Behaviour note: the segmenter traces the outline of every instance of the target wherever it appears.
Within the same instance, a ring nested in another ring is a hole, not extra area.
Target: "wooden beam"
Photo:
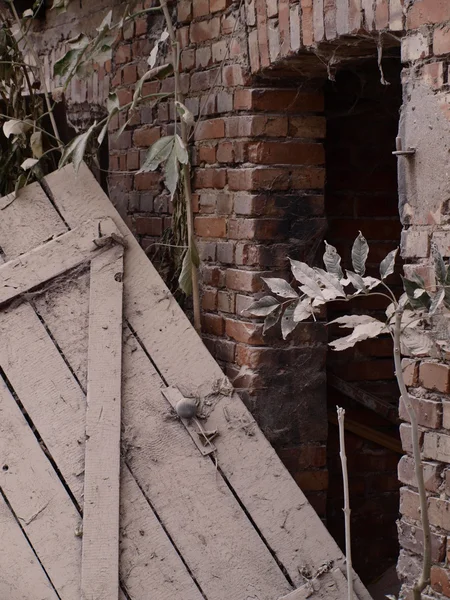
[[[118,600],[119,590],[119,520],[121,401],[122,347],[123,248],[117,245],[91,261],[89,320],[89,332],[85,469],[82,560],[81,571],[82,600]]]
[[[399,454],[403,454],[401,442],[394,437],[380,432],[372,428],[350,419],[346,417],[345,420],[345,429],[363,438],[376,443]],[[332,411],[328,415],[328,421],[336,426],[338,423],[336,416]]]
[[[106,241],[119,233],[111,218],[101,218],[88,221],[75,229],[39,246],[28,252],[0,266],[0,305],[13,299],[81,264],[89,261],[96,255],[107,249]]]
[[[359,403],[370,410],[382,416],[391,422],[399,425],[399,421],[396,407],[385,400],[374,395],[349,382],[344,380],[331,373],[327,375],[327,383],[333,388]]]

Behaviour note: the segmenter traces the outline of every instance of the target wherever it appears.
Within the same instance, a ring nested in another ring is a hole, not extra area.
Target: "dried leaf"
[[[174,146],[175,140],[175,136],[164,136],[155,142],[150,148],[144,163],[138,173],[153,171],[157,169],[161,163],[167,160],[171,153]]]
[[[265,317],[277,309],[280,305],[278,301],[274,297],[270,296],[264,296],[264,297],[256,301],[249,306],[246,310],[242,311],[244,314],[248,314],[252,316],[259,317]]]
[[[341,351],[352,347],[358,342],[370,338],[376,337],[382,333],[387,331],[385,323],[384,323],[366,315],[354,315],[350,316],[346,316],[336,319],[330,323],[339,323],[344,328],[354,327],[353,332],[349,335],[329,343],[332,348],[337,351]]]
[[[294,310],[293,320],[297,323],[303,321],[313,316],[313,311],[309,297],[298,302]]]
[[[167,29],[162,32],[160,37],[155,44],[153,48],[147,61],[150,67],[154,67],[156,63],[160,44],[164,42],[169,36]]]
[[[394,272],[395,266],[395,262],[398,251],[398,247],[396,249],[388,253],[386,257],[382,261],[380,264],[380,273],[381,279],[384,279]]]
[[[326,250],[323,256],[323,260],[326,270],[330,273],[334,275],[339,279],[343,278],[343,273],[342,269],[340,265],[341,261],[341,257],[337,252],[336,248],[325,241]]]
[[[297,300],[287,306],[281,319],[281,326],[282,336],[285,341],[289,334],[293,332],[297,324],[297,323],[294,319],[294,313],[299,301]]]
[[[378,279],[370,276],[366,276],[362,278],[365,286],[366,290],[370,290],[375,288],[376,287],[381,284],[381,281]]]
[[[176,145],[174,143],[170,154],[165,164],[165,184],[171,195],[172,199],[177,189],[179,178],[179,164],[177,156]]]
[[[25,133],[31,129],[33,125],[30,121],[26,121],[11,119],[12,120],[5,121],[3,125],[3,129],[4,135],[8,138],[12,135],[19,135]]]
[[[145,82],[154,79],[162,79],[169,75],[173,73],[173,66],[169,63],[151,69],[146,72],[140,79],[136,84],[130,111],[134,110],[139,100],[142,96],[142,92],[143,86]]]
[[[263,335],[278,322],[279,319],[281,314],[281,305],[277,308],[265,318],[263,329]]]
[[[51,10],[55,10],[58,14],[66,12],[69,4],[70,0],[53,0],[53,4],[52,5]]]
[[[430,332],[426,332],[425,330],[418,330],[410,327],[402,331],[401,342],[401,353],[407,356],[414,356],[419,357],[430,356],[432,353],[434,345],[433,339],[431,337]]]
[[[296,280],[302,284],[300,288],[304,293],[313,298],[318,297],[322,297],[321,289],[319,283],[319,275],[310,267],[305,263],[291,259],[290,258],[291,270]]]
[[[433,315],[436,311],[442,302],[443,302],[445,294],[445,288],[440,288],[436,293],[434,297],[431,302],[429,309],[429,315]]]
[[[431,242],[431,251],[434,262],[436,279],[439,283],[444,284],[446,279],[447,269],[444,262],[443,258],[435,242]]]
[[[22,16],[23,16],[24,19],[28,18],[32,18],[34,15],[33,11],[32,9],[28,9],[24,11]]]
[[[319,268],[314,268],[319,277],[321,284],[324,285],[327,291],[333,294],[333,295],[326,299],[333,299],[337,297],[346,297],[345,291],[338,278],[333,274],[325,271]],[[322,294],[324,294],[324,290],[322,290]]]
[[[111,29],[112,15],[112,10],[110,10],[106,15],[102,21],[100,25],[96,30],[100,33],[104,32],[105,30],[109,30]]]
[[[175,101],[175,105],[178,112],[181,118],[188,126],[192,126],[194,123],[194,116],[192,112],[182,103],[179,101]]]
[[[43,149],[43,135],[41,131],[35,131],[30,137],[30,146],[34,157],[38,159],[41,158],[44,152]]]
[[[64,89],[63,85],[58,87],[54,88],[51,93],[53,101],[56,103],[58,103],[62,101],[64,96]]]
[[[351,255],[352,259],[352,263],[355,273],[363,277],[365,273],[365,266],[369,251],[369,247],[367,241],[360,231],[353,245]]]
[[[109,115],[113,114],[118,111],[119,111],[120,107],[120,102],[117,93],[113,92],[110,92],[106,101],[106,105]]]
[[[356,290],[360,291],[364,291],[366,288],[365,289],[365,284],[363,278],[358,274],[348,270],[346,270],[346,273],[349,280]]]
[[[283,298],[294,299],[298,298],[298,294],[290,285],[290,284],[283,279],[279,278],[262,278],[262,279],[273,293],[278,296]]]
[[[429,308],[431,303],[431,299],[429,295],[424,288],[424,284],[422,279],[416,275],[415,280],[406,278],[402,276],[403,287],[408,298],[408,301],[411,307],[415,309],[425,308]],[[414,295],[417,289],[425,290],[417,299]]]
[[[21,168],[25,171],[26,171],[32,168],[39,162],[38,159],[34,158],[28,158],[21,164]]]
[[[184,143],[179,135],[175,135],[175,146],[174,146],[176,154],[178,161],[182,164],[188,164],[189,158],[187,149]]]
[[[59,162],[58,168],[61,168],[71,160],[74,166],[75,171],[77,172],[83,160],[87,145],[97,125],[95,121],[94,124],[85,132],[74,138],[65,148]]]

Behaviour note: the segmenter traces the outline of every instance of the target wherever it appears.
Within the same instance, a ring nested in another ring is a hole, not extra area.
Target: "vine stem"
[[[172,48],[172,61],[174,69],[175,89],[175,101],[183,103],[184,99],[180,91],[180,76],[178,67],[179,63],[179,47],[176,36],[171,17],[167,4],[167,0],[160,0],[160,5],[164,15],[169,36]],[[182,167],[184,186],[184,190],[187,216],[188,252],[192,252],[192,246],[194,242],[192,201],[191,174],[190,164],[189,162]],[[197,267],[192,263],[191,275],[192,279],[193,313],[194,311],[194,327],[199,334],[201,330],[200,299],[198,271]],[[181,138],[186,148],[189,142],[187,125],[182,118],[180,120]],[[175,108],[175,127],[177,121]]]
[[[337,407],[337,412],[339,431],[340,457],[342,469],[344,496],[344,506],[345,530],[346,565],[347,577],[348,600],[353,600],[353,575],[351,549],[351,528],[350,517],[351,513],[349,497],[349,488],[347,464],[347,460],[345,446],[345,432],[344,428],[345,416],[345,411],[343,408]]]
[[[419,432],[417,418],[413,405],[404,380],[401,362],[401,347],[400,343],[401,335],[401,324],[403,313],[403,309],[397,305],[395,316],[394,337],[394,351],[395,373],[401,395],[403,401],[409,416],[411,424],[412,444],[416,478],[418,487],[420,504],[420,513],[424,539],[423,544],[424,552],[423,556],[422,573],[414,585],[413,590],[413,594],[414,600],[420,600],[422,596],[422,592],[430,582],[431,564],[431,536],[429,520],[427,498],[425,488],[423,472],[423,466],[419,441]]]
[[[43,92],[47,107],[51,124],[55,137],[58,141],[58,146],[61,152],[63,151],[63,146],[60,140],[60,136],[53,112],[53,108],[50,101],[49,92],[46,84],[45,77],[39,57],[34,48],[28,36],[24,36],[25,45],[29,50],[32,55],[38,69]],[[9,4],[15,20],[21,32],[22,30],[22,24],[14,4],[12,0],[9,0]]]

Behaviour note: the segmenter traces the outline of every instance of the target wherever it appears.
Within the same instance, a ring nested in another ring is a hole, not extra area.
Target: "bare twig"
[[[348,600],[353,600],[353,575],[352,568],[351,545],[351,530],[350,517],[351,513],[349,499],[349,489],[347,465],[347,460],[345,448],[345,435],[344,431],[345,411],[343,408],[337,407],[337,411],[339,430],[340,454],[342,469],[344,496],[344,506],[345,530],[346,558],[347,579],[348,591]]]

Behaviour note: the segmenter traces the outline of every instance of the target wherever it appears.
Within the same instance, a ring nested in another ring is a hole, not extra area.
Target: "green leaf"
[[[353,332],[349,335],[329,343],[329,344],[334,350],[341,351],[352,347],[358,342],[370,338],[376,337],[382,333],[387,332],[386,324],[367,315],[349,315],[347,316],[340,317],[330,322],[329,324],[339,324],[341,328],[353,328]]]
[[[162,162],[166,161],[171,153],[174,146],[175,140],[175,136],[164,136],[155,142],[150,148],[144,163],[138,173],[152,171],[156,170]]]
[[[408,302],[413,309],[429,308],[431,303],[431,299],[428,293],[425,291],[416,298],[415,295],[415,291],[419,289],[424,291],[424,283],[421,277],[416,275],[416,280],[408,279],[402,276],[403,287],[408,298]],[[421,282],[416,281],[418,278]]]
[[[305,263],[291,259],[290,258],[291,270],[296,280],[302,284],[303,284],[300,288],[304,293],[311,297],[322,297],[322,292],[319,283],[319,276],[314,270]]]
[[[106,123],[105,123],[100,132],[97,139],[99,146],[102,144],[108,130],[109,121],[109,117]]]
[[[43,136],[41,131],[35,131],[30,137],[30,146],[34,157],[38,159],[42,157],[43,153]]]
[[[326,270],[330,273],[334,275],[339,279],[343,278],[343,273],[342,269],[340,265],[341,261],[341,257],[337,252],[336,248],[325,241],[326,250],[323,256],[323,260]]]
[[[51,10],[55,10],[58,14],[66,12],[69,4],[70,0],[53,0],[53,4],[51,8]]]
[[[353,285],[355,289],[360,291],[364,291],[366,288],[363,278],[358,274],[348,270],[346,270],[346,274],[348,279],[349,279],[351,284]]]
[[[32,9],[28,9],[24,11],[22,17],[25,19],[29,18],[33,18],[34,14]]]
[[[147,61],[150,67],[154,67],[156,63],[160,44],[169,38],[169,34],[166,28],[161,34],[160,37],[155,44],[153,48]]]
[[[380,264],[380,273],[381,279],[384,279],[394,272],[396,256],[398,252],[398,247],[396,249],[388,253],[386,257],[385,257]]]
[[[178,161],[182,164],[188,164],[189,158],[186,146],[179,135],[175,135],[175,146],[174,146],[176,154]]]
[[[353,245],[351,255],[352,259],[352,263],[355,273],[359,275],[364,276],[365,272],[365,266],[369,251],[369,247],[366,240],[360,231]]]
[[[278,296],[284,298],[288,298],[294,299],[298,298],[297,292],[292,288],[288,282],[283,279],[279,278],[262,278],[262,279],[273,293]]]
[[[35,158],[29,158],[25,160],[24,160],[22,164],[20,165],[23,170],[26,171],[33,168],[39,161]]]
[[[175,143],[174,143],[170,154],[165,164],[165,184],[170,193],[172,198],[173,198],[177,188],[179,179],[179,164],[176,151]]]
[[[289,334],[293,332],[297,325],[297,323],[294,319],[294,314],[298,304],[300,300],[297,300],[287,306],[281,319],[281,326],[282,336],[285,341]]]
[[[179,101],[175,101],[175,106],[177,110],[177,111],[181,118],[188,126],[192,126],[194,123],[194,116],[192,112],[182,103]]]
[[[332,299],[338,297],[346,297],[345,291],[338,278],[333,274],[323,270],[324,269],[316,268],[314,269],[319,277],[320,281],[331,294],[332,292],[332,297],[327,299]]]
[[[110,115],[115,113],[115,112],[119,111],[120,107],[120,102],[118,96],[115,92],[110,92],[106,101],[106,104],[107,110]]]
[[[296,305],[294,312],[293,318],[296,323],[303,321],[313,316],[313,309],[311,305],[311,302],[309,298],[305,298]]]
[[[274,297],[270,296],[265,296],[258,300],[253,303],[246,309],[242,313],[257,317],[265,317],[270,314],[280,306],[280,304]]]
[[[181,272],[178,281],[180,289],[188,296],[192,294],[192,272],[196,262],[198,267],[198,254],[196,249],[195,244],[191,245],[185,252],[182,264]]]
[[[433,241],[431,244],[431,252],[433,257],[435,269],[435,273],[436,279],[439,283],[444,284],[446,279],[447,271],[443,258],[436,244]]]
[[[142,92],[143,84],[147,81],[154,79],[162,79],[169,75],[173,73],[173,65],[168,63],[157,67],[153,68],[147,71],[140,79],[136,84],[131,107],[130,106],[130,110],[133,110],[136,106],[139,100],[142,96]]]
[[[77,172],[83,160],[87,145],[97,125],[95,121],[94,123],[89,129],[72,140],[65,148],[62,154],[58,167],[61,168],[71,160],[73,163],[75,171]]]
[[[281,311],[282,309],[281,305],[277,308],[266,317],[264,322],[263,331],[263,335],[271,328],[277,323],[281,315]]]
[[[434,297],[431,302],[429,309],[429,314],[432,315],[436,312],[437,309],[443,301],[445,296],[445,290],[444,288],[440,288],[436,293]]]

